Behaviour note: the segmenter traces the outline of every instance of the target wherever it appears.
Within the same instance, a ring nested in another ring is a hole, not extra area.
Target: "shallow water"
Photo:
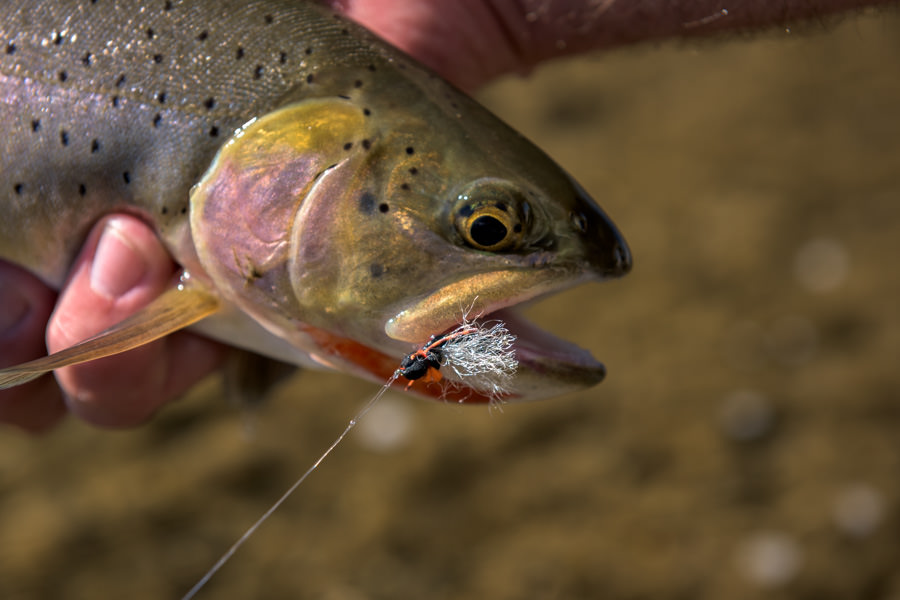
[[[548,66],[526,81],[507,81],[482,95],[486,102],[560,161],[600,201],[626,234],[635,255],[636,270],[622,281],[579,288],[531,309],[538,322],[592,350],[609,368],[608,380],[593,390],[541,403],[507,406],[501,413],[391,396],[213,580],[200,598],[292,597],[333,599],[392,598],[892,598],[900,594],[898,515],[900,507],[900,309],[900,168],[900,16],[878,14],[848,20],[829,31],[770,35],[743,40],[636,48]],[[136,432],[102,433],[72,422],[40,441],[4,430],[0,443],[0,598],[174,598],[183,593],[325,448],[374,387],[338,375],[306,372],[281,389],[266,408],[249,420],[222,404],[215,380]]]

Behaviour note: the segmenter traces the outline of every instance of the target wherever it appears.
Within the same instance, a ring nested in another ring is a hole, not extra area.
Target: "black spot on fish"
[[[386,203],[383,203],[379,204],[378,208],[381,213],[387,213],[390,209],[389,205]]]
[[[82,64],[85,66],[90,66],[92,62],[92,55],[90,52],[86,52],[88,53],[85,53],[81,60]]]
[[[180,214],[182,214],[182,215],[187,213],[187,208],[188,207],[184,206],[180,209]]]
[[[83,183],[79,183],[78,190],[79,195],[81,196],[85,196],[86,194],[86,187]]]
[[[346,100],[351,100],[350,96],[339,94],[338,97],[339,98]]]
[[[381,276],[385,271],[384,266],[378,263],[372,263],[369,269],[372,277],[377,278]]]
[[[58,77],[58,78],[60,82],[64,82],[68,79],[68,75],[66,71],[64,70],[59,72]]]
[[[366,214],[370,214],[374,211],[377,198],[371,191],[364,191],[359,198],[358,203],[360,211]]]
[[[121,74],[117,80],[115,84],[116,87],[123,87],[126,81],[126,78],[125,74]]]
[[[37,132],[40,130],[41,124],[40,120],[38,119],[33,119],[31,122],[31,127],[33,132]]]
[[[21,183],[15,183],[13,187],[14,191],[17,195],[21,195],[22,191],[23,193],[24,185]]]
[[[365,150],[369,150],[371,148],[371,144],[370,140],[366,139],[363,139],[361,143],[363,147]]]
[[[411,146],[407,147],[406,147],[405,151],[407,155],[413,155],[415,151],[413,147]]]
[[[352,142],[347,142],[343,145],[343,149],[345,150],[349,150],[352,148],[353,144]]]
[[[287,53],[285,52],[280,52],[279,59],[280,64],[285,64],[287,61]]]
[[[68,146],[69,140],[68,132],[67,131],[63,129],[64,130],[60,130],[60,141],[62,146]]]
[[[363,86],[363,82],[360,80],[356,80],[354,83],[354,87],[356,88],[360,88]]]
[[[99,139],[93,139],[91,143],[91,153],[97,153],[100,149],[100,144],[98,140]]]
[[[155,37],[155,33],[153,29],[151,28],[147,28],[146,32],[148,39],[152,39],[151,40]]]
[[[160,211],[162,215],[166,215],[168,212],[168,208],[165,206],[163,206]]]
[[[309,84],[313,83],[314,79],[314,75],[312,74],[308,74],[306,78],[306,82]]]
[[[375,65],[371,64],[370,63],[367,67],[367,69],[371,72],[375,72],[376,70],[376,69]]]
[[[167,97],[165,92],[160,92],[157,96],[157,100],[158,100],[160,104],[164,104],[166,100]]]
[[[244,48],[240,46],[236,49],[235,58],[236,60],[240,60],[244,57],[245,53]]]
[[[311,47],[307,47],[305,50],[305,54],[307,55],[311,55],[313,52],[313,48]]]
[[[462,217],[467,217],[471,216],[474,212],[474,208],[470,205],[466,205],[459,209],[458,214]]]
[[[501,202],[496,202],[494,205],[496,208],[504,212],[508,211],[506,203]]]
[[[515,233],[521,233],[523,229],[523,227],[521,223],[516,223],[516,224],[513,229]]]
[[[272,15],[265,15],[264,20],[266,24],[272,24],[274,21],[274,19]]]
[[[171,0],[166,0],[164,4],[163,11],[168,11],[172,9],[173,7]]]
[[[205,41],[208,37],[208,31],[204,30],[198,34],[196,39],[199,41]]]
[[[123,176],[123,180],[126,185],[130,184],[131,180],[131,176],[129,172],[125,171],[122,175]]]
[[[162,63],[163,59],[163,55],[158,53],[153,55],[153,59],[154,63],[158,64]]]
[[[57,32],[54,34],[53,43],[58,46],[62,44],[63,40],[63,37],[61,33]]]
[[[254,265],[250,264],[249,267],[249,271],[245,278],[245,283],[248,285],[253,284],[253,282],[263,277],[263,273]]]
[[[371,114],[371,110],[368,108],[364,108],[363,111],[364,116],[370,116]]]
[[[208,97],[203,103],[204,107],[208,110],[212,110],[215,105],[215,101],[213,97]]]
[[[161,122],[162,118],[162,117],[160,113],[156,113],[153,120],[153,127],[158,128]]]
[[[263,66],[261,65],[256,65],[255,69],[254,70],[254,79],[260,79],[262,75],[263,71]]]
[[[209,136],[212,137],[217,137],[219,133],[219,128],[216,126],[212,126],[209,131]]]
[[[10,42],[11,43],[8,43],[5,50],[6,54],[10,55],[15,53],[16,51],[16,46],[14,43]]]
[[[405,182],[401,184],[400,188],[405,191],[408,191],[410,188],[409,184]]]
[[[418,174],[418,169],[415,167],[411,167],[408,171],[410,174],[414,176]]]
[[[349,30],[345,28],[341,29],[341,34],[347,36],[345,35],[349,35]]]
[[[114,95],[111,99],[111,103],[113,107],[118,107],[119,105],[119,101],[120,99],[118,95]]]

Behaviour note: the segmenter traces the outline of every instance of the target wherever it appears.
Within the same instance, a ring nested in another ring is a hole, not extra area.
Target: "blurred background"
[[[390,395],[210,583],[198,598],[447,599],[607,598],[612,599],[900,598],[900,167],[900,15],[874,12],[829,26],[702,42],[649,45],[548,65],[526,80],[501,81],[480,96],[491,108],[543,147],[582,182],[622,228],[635,254],[635,271],[624,280],[584,287],[535,305],[529,312],[539,323],[593,351],[609,368],[607,381],[585,393],[493,411]],[[138,431],[102,432],[71,421],[45,438],[33,439],[8,428],[0,432],[0,598],[179,598],[319,455],[377,387],[335,374],[306,372],[281,387],[261,411],[244,415],[222,401],[220,381],[212,380]]]

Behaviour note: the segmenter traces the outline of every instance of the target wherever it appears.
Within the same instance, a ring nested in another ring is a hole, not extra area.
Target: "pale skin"
[[[750,30],[772,25],[792,25],[858,7],[882,3],[845,0],[761,0],[730,3],[719,0],[680,2],[655,0],[479,0],[400,2],[392,0],[335,0],[330,3],[465,89],[472,90],[506,72],[527,73],[534,65],[554,57],[660,38],[708,35],[725,31]],[[109,215],[95,226],[72,267],[63,291],[56,293],[27,272],[0,260],[0,366],[16,364],[62,349],[117,323],[151,301],[170,285],[176,266],[146,223],[127,215]],[[60,370],[27,385],[0,392],[0,421],[34,432],[46,431],[69,413],[102,427],[129,427],[145,422],[163,405],[176,398],[221,364],[228,350],[221,345],[184,331],[118,356]]]

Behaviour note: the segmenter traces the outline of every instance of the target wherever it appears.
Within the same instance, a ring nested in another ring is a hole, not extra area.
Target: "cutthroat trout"
[[[631,258],[622,236],[596,203],[552,160],[466,95],[364,29],[314,3],[295,0],[40,0],[0,3],[0,257],[27,268],[58,288],[92,224],[108,212],[125,211],[144,218],[191,277],[133,318],[88,343],[29,364],[0,371],[0,388],[18,384],[54,368],[122,351],[188,325],[230,344],[300,365],[326,366],[384,382],[413,348],[457,325],[465,309],[504,321],[516,337],[518,368],[508,399],[533,399],[594,385],[606,371],[590,354],[519,319],[507,307],[587,281],[620,276],[630,270]],[[486,400],[484,392],[459,381],[450,397],[471,401]],[[418,382],[411,389],[428,396],[448,393]]]

